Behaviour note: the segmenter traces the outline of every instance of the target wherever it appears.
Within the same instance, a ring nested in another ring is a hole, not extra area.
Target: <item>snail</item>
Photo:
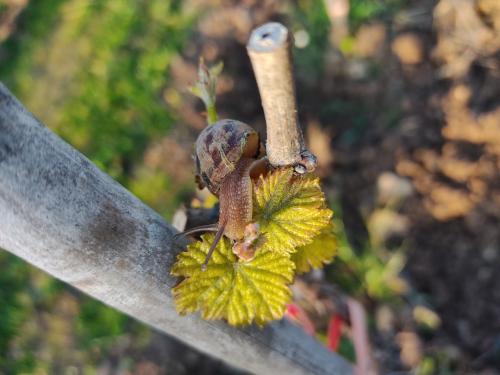
[[[196,180],[200,188],[206,187],[215,195],[219,197],[220,209],[218,223],[199,227],[183,232],[184,235],[207,231],[215,231],[216,235],[201,269],[206,269],[209,260],[218,243],[224,235],[233,241],[233,251],[242,257],[252,256],[254,251],[248,250],[257,240],[258,227],[251,223],[253,207],[252,196],[252,178],[265,171],[266,165],[265,159],[261,158],[262,150],[259,135],[253,128],[246,124],[237,120],[225,119],[217,122],[205,128],[200,134],[195,144]]]

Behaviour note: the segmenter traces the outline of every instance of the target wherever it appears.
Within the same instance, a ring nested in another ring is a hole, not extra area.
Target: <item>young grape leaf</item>
[[[201,99],[205,105],[207,112],[207,119],[209,124],[212,124],[216,122],[218,118],[215,105],[216,101],[216,89],[218,76],[221,74],[223,67],[223,63],[221,62],[210,68],[207,67],[202,59],[200,58],[198,70],[198,80],[195,85],[189,88],[190,92]]]
[[[200,240],[189,245],[187,251],[180,253],[172,270],[172,275],[186,277],[183,281],[172,290],[178,312],[184,314],[200,310],[203,319],[226,319],[228,323],[235,326],[246,325],[255,321],[258,325],[262,325],[268,321],[281,318],[285,311],[285,306],[291,297],[291,293],[287,285],[292,282],[294,274],[294,264],[287,255],[268,251],[259,250],[251,261],[239,261],[232,251],[230,240],[224,237],[217,246],[208,264],[206,271],[202,271],[201,266],[214,239],[214,234],[204,234]]]
[[[277,170],[269,174],[265,178],[261,176],[255,184],[253,189],[254,207],[253,217],[259,224],[262,232],[268,234],[264,248],[274,252],[291,254],[296,251],[297,247],[310,243],[330,222],[332,211],[326,207],[324,194],[321,190],[318,177],[306,176],[295,177],[291,168]]]
[[[291,258],[295,264],[297,273],[304,273],[308,272],[313,268],[322,268],[325,264],[330,263],[337,252],[337,242],[331,226],[330,225],[315,237],[312,242],[304,246],[298,248],[296,253],[292,254]]]

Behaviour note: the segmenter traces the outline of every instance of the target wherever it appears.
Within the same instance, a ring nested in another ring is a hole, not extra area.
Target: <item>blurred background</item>
[[[0,0],[0,80],[45,124],[170,221],[177,207],[190,204],[195,192],[191,157],[194,140],[205,123],[202,104],[186,90],[196,79],[197,60],[201,55],[209,65],[223,60],[225,67],[218,86],[218,109],[221,117],[236,118],[264,131],[264,117],[245,46],[251,29],[272,19],[286,24],[295,35],[295,60],[299,114],[310,149],[319,157],[319,173],[334,213],[340,246],[336,260],[322,272],[302,278],[294,288],[298,305],[315,320],[317,337],[324,341],[329,317],[325,312],[325,287],[359,300],[367,310],[373,354],[381,373],[452,374],[500,374],[500,85],[500,0],[247,0],[237,1],[193,0]],[[105,306],[0,250],[0,374],[234,374],[239,372],[137,322]],[[350,360],[356,360],[347,326],[337,350]]]

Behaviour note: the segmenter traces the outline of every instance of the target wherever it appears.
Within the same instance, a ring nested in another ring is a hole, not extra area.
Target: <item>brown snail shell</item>
[[[237,163],[243,158],[256,158],[260,152],[260,143],[258,133],[250,126],[240,121],[229,119],[225,119],[217,122],[205,128],[200,134],[195,145],[195,157],[197,181],[200,188],[206,187],[214,194],[219,196],[220,188],[222,183],[227,176],[236,169]]]
[[[201,132],[195,144],[196,179],[200,188],[206,187],[214,194],[219,197],[220,205],[219,220],[217,224],[202,226],[185,231],[184,234],[190,234],[207,231],[215,231],[216,235],[209,249],[201,269],[206,269],[209,260],[218,243],[224,235],[233,241],[233,252],[243,259],[250,259],[255,251],[255,245],[259,243],[255,237],[255,229],[259,227],[252,224],[252,179],[265,172],[267,168],[267,162],[264,158],[258,159],[264,152],[261,146],[258,133],[251,126],[236,120],[225,119],[210,125]]]

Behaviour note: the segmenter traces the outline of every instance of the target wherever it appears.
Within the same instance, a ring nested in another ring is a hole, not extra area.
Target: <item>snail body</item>
[[[261,147],[258,133],[248,125],[239,121],[227,119],[218,121],[204,129],[200,134],[195,144],[196,179],[200,188],[206,187],[215,195],[219,197],[220,207],[218,224],[194,228],[184,233],[189,234],[201,231],[217,231],[216,236],[210,248],[203,266],[205,268],[217,244],[224,235],[234,242],[233,250],[242,248],[242,244],[246,244],[245,237],[249,230],[253,233],[255,228],[248,228],[252,218],[252,171],[260,168],[262,164],[259,159]],[[245,253],[248,249],[248,245],[244,245]]]
[[[236,169],[227,176],[221,184],[219,196],[220,202],[220,209],[218,226],[224,228],[224,235],[233,240],[238,240],[243,238],[246,225],[250,223],[252,219],[253,202],[252,201],[252,184],[250,176],[250,169],[255,160],[250,158],[243,158],[236,164]]]

